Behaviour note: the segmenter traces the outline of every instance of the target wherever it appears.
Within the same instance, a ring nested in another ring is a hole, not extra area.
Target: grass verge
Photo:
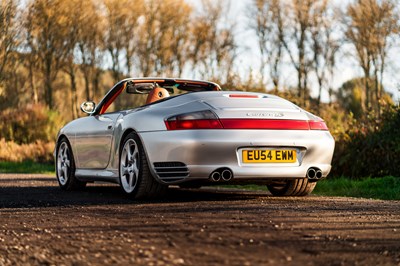
[[[319,195],[330,196],[334,196],[357,197],[378,199],[389,200],[400,200],[400,177],[386,176],[388,177],[376,178],[368,178],[356,180],[349,179],[344,177],[338,178],[333,178],[320,181],[314,190],[314,194]]]
[[[314,195],[329,196],[350,197],[369,198],[387,200],[400,200],[400,177],[386,176],[388,177],[376,178],[367,178],[356,180],[343,177],[337,178],[330,178],[319,181],[313,193]],[[266,191],[267,187],[266,186],[252,185],[245,185],[241,186],[234,185],[225,187],[227,187],[251,190]]]
[[[38,163],[30,161],[26,161],[22,162],[0,162],[0,173],[29,173],[50,174],[55,174],[54,170],[54,166],[55,165],[51,164]]]
[[[313,194],[324,196],[332,196],[357,197],[390,200],[400,200],[400,177],[386,176],[388,177],[376,178],[368,178],[356,180],[343,177],[337,178],[329,178],[318,182]],[[46,164],[29,161],[25,161],[23,162],[0,162],[0,173],[28,173],[51,174],[55,174],[53,164]],[[251,190],[268,190],[266,186],[252,185],[246,185],[242,186],[234,185],[224,186],[224,187],[237,188]]]

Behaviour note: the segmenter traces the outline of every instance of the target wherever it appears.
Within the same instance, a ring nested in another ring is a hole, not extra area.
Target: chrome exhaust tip
[[[212,181],[216,182],[220,181],[221,177],[221,175],[218,171],[214,171],[210,176],[210,177]]]
[[[316,170],[313,168],[309,168],[307,171],[306,176],[308,179],[313,180],[316,178]]]
[[[313,167],[312,167],[307,170],[306,177],[311,181],[315,181],[321,179],[323,176],[322,172],[319,168]]]
[[[321,179],[322,177],[322,171],[318,169],[319,170],[317,170],[315,175],[316,179]]]
[[[219,168],[213,171],[210,175],[210,180],[214,182],[215,182],[226,181],[224,182],[230,181],[233,177],[233,173],[230,169],[225,167],[226,168]]]
[[[233,175],[231,171],[232,170],[227,169],[225,170],[223,170],[221,175],[223,180],[225,181],[229,181],[231,180]]]

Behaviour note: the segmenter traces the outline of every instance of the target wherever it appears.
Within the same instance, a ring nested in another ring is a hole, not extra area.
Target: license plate
[[[296,157],[296,150],[277,150],[257,149],[253,149],[251,150],[242,150],[242,159],[243,163],[292,163],[296,162],[297,158]]]

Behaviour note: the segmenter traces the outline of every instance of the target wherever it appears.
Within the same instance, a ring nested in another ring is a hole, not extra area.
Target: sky
[[[230,7],[228,19],[232,18],[237,24],[236,33],[236,40],[239,46],[239,55],[236,64],[236,68],[242,78],[248,75],[250,69],[259,70],[259,55],[256,37],[248,27],[248,22],[247,9],[252,0],[224,0]],[[363,76],[362,70],[358,65],[356,58],[351,54],[355,54],[350,43],[343,47],[342,51],[337,58],[337,64],[333,81],[334,90],[338,88],[345,82],[350,79]],[[400,53],[399,40],[397,40],[397,47],[391,51],[388,57],[388,66],[386,69],[384,77],[384,86],[386,90],[393,95],[393,99],[398,103],[400,102],[400,79],[398,74],[400,71]],[[284,75],[282,79],[284,87],[295,86],[297,82],[296,77],[296,73],[289,63],[284,63],[283,70]],[[317,87],[316,81],[310,80],[312,88],[312,96],[317,97]],[[322,101],[328,101],[328,94],[325,90],[322,95]],[[188,0],[196,6],[201,4],[201,0]],[[339,3],[343,4],[343,0],[334,0]]]

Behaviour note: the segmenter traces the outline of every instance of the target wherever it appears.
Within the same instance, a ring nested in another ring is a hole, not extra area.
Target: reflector
[[[288,130],[309,130],[309,126],[308,121],[300,120],[291,120],[269,119],[222,119],[221,122],[225,129],[265,129]]]

